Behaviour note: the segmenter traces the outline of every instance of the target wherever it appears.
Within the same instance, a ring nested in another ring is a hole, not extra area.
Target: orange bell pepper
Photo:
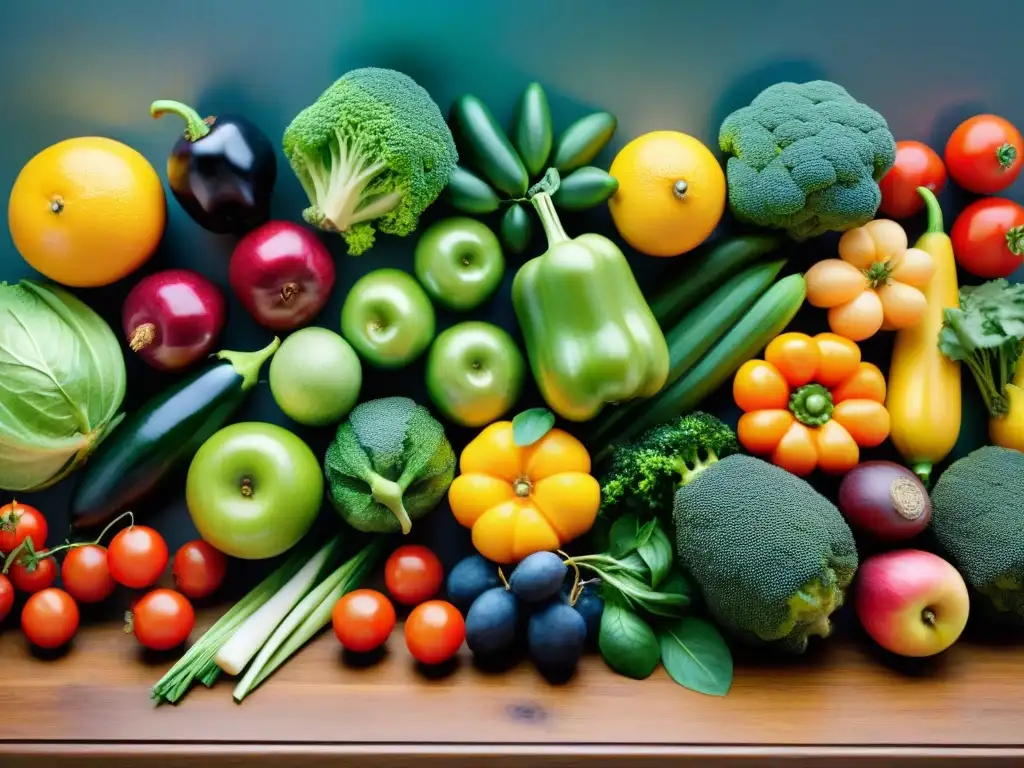
[[[841,474],[853,468],[860,461],[860,448],[877,447],[888,437],[890,425],[889,415],[884,405],[887,384],[877,366],[861,361],[860,349],[853,341],[832,333],[822,333],[813,337],[800,333],[784,333],[771,340],[765,351],[764,360],[749,360],[737,371],[733,384],[734,401],[744,412],[739,421],[737,431],[740,444],[751,453],[769,457],[773,463],[796,475],[807,476],[817,468],[829,473]]]
[[[449,488],[449,503],[455,518],[464,526],[471,529],[473,544],[483,557],[500,564],[514,563],[535,552],[555,550],[587,532],[594,524],[600,503],[600,484],[591,474],[591,457],[581,442],[565,431],[553,428],[534,444],[524,447],[514,444],[512,421],[500,421],[487,426],[464,449],[460,458],[460,473]]]

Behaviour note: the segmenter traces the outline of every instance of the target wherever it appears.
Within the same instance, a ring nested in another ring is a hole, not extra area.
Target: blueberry
[[[555,600],[541,610],[531,616],[528,628],[528,645],[530,656],[539,667],[546,669],[571,669],[576,665],[583,651],[587,629],[583,617],[573,608],[559,600]]]
[[[501,584],[497,566],[477,554],[464,558],[450,571],[447,582],[447,591],[449,600],[464,616],[474,601],[487,590]]]
[[[543,551],[529,555],[518,564],[509,578],[511,588],[519,598],[527,602],[541,602],[557,594],[565,578],[568,568],[557,553]]]
[[[583,617],[587,628],[587,640],[596,644],[599,631],[601,617],[604,609],[604,602],[599,593],[599,587],[595,584],[591,583],[585,585],[574,606],[575,610]],[[572,580],[567,580],[567,584],[563,587],[561,595],[563,601],[568,605],[573,584]]]
[[[486,656],[496,655],[509,651],[515,643],[518,613],[518,602],[515,595],[510,592],[502,585],[487,590],[474,601],[467,614],[465,624],[467,645],[473,653]]]

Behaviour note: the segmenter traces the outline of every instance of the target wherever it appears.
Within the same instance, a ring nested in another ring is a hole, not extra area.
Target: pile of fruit
[[[28,641],[45,649],[67,646],[79,626],[79,605],[112,599],[116,586],[145,591],[131,605],[128,628],[144,647],[183,653],[151,690],[157,701],[176,703],[195,685],[235,676],[234,698],[241,702],[328,625],[349,654],[373,654],[386,645],[405,609],[404,642],[419,664],[443,665],[465,645],[479,662],[501,666],[524,656],[552,683],[570,678],[584,652],[598,652],[615,673],[642,680],[659,668],[683,687],[711,695],[728,693],[737,644],[796,654],[831,634],[835,612],[849,601],[869,636],[892,653],[927,657],[952,647],[973,615],[996,626],[1024,621],[1024,284],[1010,282],[1024,255],[1024,208],[998,195],[1020,176],[1024,139],[998,115],[974,115],[952,133],[942,156],[918,141],[895,141],[883,116],[833,82],[778,83],[726,116],[717,138],[725,163],[695,137],[665,129],[631,138],[601,167],[618,125],[609,111],[580,115],[557,133],[543,86],[528,84],[504,128],[481,98],[464,93],[444,115],[429,93],[405,73],[372,67],[347,72],[290,121],[279,144],[309,203],[292,221],[269,219],[279,160],[275,144],[244,115],[205,116],[178,101],[155,101],[150,114],[185,125],[166,161],[166,183],[179,207],[201,228],[235,238],[225,286],[194,270],[165,269],[134,279],[164,239],[167,203],[160,173],[136,150],[110,138],[68,138],[28,159],[9,194],[8,223],[15,248],[42,277],[0,284],[0,490],[24,495],[71,482],[69,541],[48,547],[48,521],[38,508],[14,499],[0,510],[0,622],[16,611]],[[279,558],[278,566],[197,638],[192,601],[214,595],[235,561]],[[173,556],[174,589],[155,587],[171,560],[163,535],[135,520],[181,489],[198,536]],[[447,572],[436,554],[401,538],[449,509],[476,551]],[[960,435],[964,369],[986,408],[991,443],[944,467]],[[383,236],[408,243],[408,269],[378,268],[351,282],[334,251],[368,255]],[[262,371],[284,421],[330,440],[321,456],[290,427],[241,419]],[[428,403],[405,396],[366,397],[367,368],[400,382],[414,363],[424,363]],[[259,350],[222,349],[221,338],[235,303],[265,331]],[[170,378],[125,414],[129,354]],[[83,289],[120,283],[126,288],[117,331],[81,299]],[[512,284],[513,332],[468,316],[493,302],[516,255]],[[797,265],[787,245],[841,232],[833,258]],[[980,197],[958,214],[947,236],[938,196],[950,180]],[[607,205],[616,235],[567,232],[573,213]],[[632,268],[645,257],[679,261],[654,288],[641,286]],[[701,410],[723,390],[740,412],[734,424]],[[871,360],[861,342],[892,333],[891,359]],[[927,227],[913,243],[900,221],[924,211]],[[343,289],[340,318],[325,317],[327,301]],[[435,206],[450,213],[420,228],[421,215]],[[474,431],[466,444],[452,445],[451,426]],[[723,233],[726,216],[748,227],[743,236]],[[385,592],[365,586],[382,562]],[[822,492],[826,476],[841,478],[835,495]],[[798,315],[822,332],[791,328]],[[900,463],[874,452],[893,447]]]

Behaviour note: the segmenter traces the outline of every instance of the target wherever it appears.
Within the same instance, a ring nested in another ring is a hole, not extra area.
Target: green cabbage
[[[0,489],[11,491],[33,491],[51,486],[81,466],[106,434],[124,417],[118,413],[125,393],[126,371],[119,340],[106,322],[81,301],[59,287],[24,280],[16,285],[0,284]]]

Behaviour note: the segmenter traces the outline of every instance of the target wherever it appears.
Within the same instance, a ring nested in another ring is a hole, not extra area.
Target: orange
[[[16,248],[32,267],[55,282],[71,287],[92,287],[108,285],[132,273],[149,259],[162,237],[166,220],[166,202],[161,181],[153,166],[136,150],[116,140],[98,137],[81,137],[58,142],[35,155],[21,170],[11,192],[8,211],[9,228]]]
[[[720,164],[710,150],[696,138],[677,131],[654,131],[642,135],[627,143],[614,159],[609,172],[619,183],[618,190],[609,201],[611,215],[618,232],[628,244],[638,251],[651,256],[666,257],[680,255],[698,246],[713,232],[724,212],[726,201],[726,180]]]

